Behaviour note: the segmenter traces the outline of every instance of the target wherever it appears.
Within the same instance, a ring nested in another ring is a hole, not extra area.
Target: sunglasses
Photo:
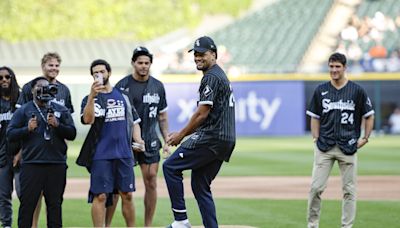
[[[9,75],[3,75],[5,76],[0,75],[0,80],[4,80],[2,79],[4,78],[8,80],[10,80],[11,76]]]

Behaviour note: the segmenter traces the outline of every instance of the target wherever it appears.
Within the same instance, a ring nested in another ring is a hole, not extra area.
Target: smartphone
[[[98,75],[97,73],[95,77],[98,82],[102,85],[104,84],[104,78],[102,73],[98,73]]]

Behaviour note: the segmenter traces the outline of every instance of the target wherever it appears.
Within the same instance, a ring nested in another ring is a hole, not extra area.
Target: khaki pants
[[[317,228],[319,225],[321,206],[321,196],[327,185],[327,181],[335,161],[337,160],[341,172],[343,196],[342,207],[342,216],[341,221],[343,227],[349,228],[353,225],[356,213],[356,200],[357,154],[351,155],[346,155],[340,150],[338,146],[333,147],[332,149],[326,152],[321,152],[315,144],[314,155],[314,161],[312,177],[311,189],[309,193],[307,222],[309,228]]]

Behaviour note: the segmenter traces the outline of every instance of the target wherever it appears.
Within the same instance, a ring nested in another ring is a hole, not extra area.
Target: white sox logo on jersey
[[[332,110],[349,110],[354,111],[355,109],[355,104],[352,100],[348,100],[345,102],[342,100],[340,100],[336,102],[331,102],[331,100],[329,99],[323,99],[322,101],[323,113],[327,113]]]
[[[203,93],[205,97],[206,97],[212,93],[214,91],[209,87],[211,86],[205,85],[207,86],[203,89]]]

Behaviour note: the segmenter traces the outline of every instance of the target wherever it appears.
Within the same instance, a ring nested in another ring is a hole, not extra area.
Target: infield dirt
[[[223,198],[243,198],[282,199],[307,199],[311,180],[311,177],[291,177],[284,176],[280,177],[217,177],[211,185],[214,197]],[[400,176],[358,176],[358,200],[400,200]],[[64,198],[86,198],[89,187],[89,179],[85,178],[68,178]],[[341,184],[341,180],[339,176],[330,176],[327,188],[323,194],[323,199],[342,199]],[[157,190],[159,197],[168,197],[166,186],[163,178],[159,178]],[[134,195],[142,197],[144,193],[144,188],[142,179],[136,178],[136,191]],[[184,178],[185,194],[186,197],[193,197],[190,184],[190,178]]]

